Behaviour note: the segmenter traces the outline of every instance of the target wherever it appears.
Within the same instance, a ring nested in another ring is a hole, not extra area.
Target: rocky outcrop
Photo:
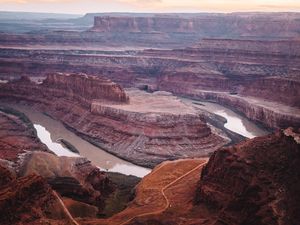
[[[17,170],[18,170],[19,162],[21,162],[24,154],[29,151],[39,151],[50,152],[45,145],[42,144],[35,134],[35,130],[33,126],[29,120],[25,115],[10,108],[0,106],[0,153],[0,158],[3,164],[8,164],[3,161],[7,162]]]
[[[191,106],[187,106],[174,96],[163,92],[151,94],[145,92],[133,90],[127,92],[130,99],[130,103],[124,104],[124,102],[119,103],[105,100],[101,98],[90,100],[83,97],[82,94],[78,94],[68,88],[75,76],[67,76],[63,79],[70,80],[63,85],[58,80],[58,85],[56,89],[53,84],[50,87],[47,80],[41,84],[13,82],[2,85],[0,96],[8,100],[24,101],[60,120],[66,124],[69,128],[75,130],[75,132],[91,142],[110,152],[128,160],[141,165],[152,166],[166,159],[173,159],[206,155],[229,142],[230,140],[212,132],[203,119]],[[89,86],[80,88],[87,90]]]
[[[87,217],[110,216],[122,210],[130,200],[132,194],[132,190],[139,180],[137,177],[128,177],[121,174],[108,174],[101,171],[85,158],[58,157],[48,150],[40,141],[32,131],[32,125],[25,115],[7,107],[1,106],[1,128],[3,128],[0,138],[1,147],[0,154],[0,211],[4,213],[0,215],[1,224],[7,225],[20,224],[75,224],[74,218],[79,217],[85,218]],[[27,83],[28,79],[22,79],[22,83]],[[8,143],[7,137],[14,142]],[[9,151],[6,146],[10,146]]]
[[[1,176],[0,184],[13,179],[10,174],[14,174],[14,177],[25,177],[34,174],[39,175],[47,180],[51,187],[63,196],[65,196],[97,206],[101,210],[104,206],[105,199],[110,193],[114,191],[114,186],[110,181],[104,172],[100,171],[97,167],[93,166],[87,159],[83,158],[58,157],[47,149],[47,147],[40,142],[31,123],[25,115],[17,111],[7,107],[0,107],[0,122],[1,126],[0,141],[1,150],[0,151],[0,165],[6,166],[12,172],[9,174],[3,173]],[[26,79],[20,83],[27,83]]]
[[[227,92],[218,92],[199,90],[190,90],[179,88],[181,89],[173,89],[165,88],[170,91],[174,90],[175,93],[195,99],[202,99],[200,100],[215,102],[233,109],[237,112],[241,113],[251,120],[263,125],[269,128],[287,128],[292,125],[296,127],[300,127],[300,109],[296,107],[291,107],[281,103],[276,102],[268,101],[262,98],[256,98],[244,96],[243,95],[231,94]]]
[[[295,141],[293,137],[287,136],[282,132],[281,132],[264,137],[260,137],[246,141],[232,147],[219,150],[212,155],[208,163],[203,170],[199,184],[196,200],[197,204],[203,204],[212,209],[216,210],[216,221],[214,224],[275,224],[296,224],[299,220],[299,199],[298,194],[300,186],[299,173],[299,149],[299,144]]]
[[[0,166],[0,173],[10,177],[9,181],[0,185],[0,206],[1,214],[0,216],[1,224],[5,225],[20,224],[69,224],[73,224],[69,217],[65,212],[60,203],[59,200],[45,180],[41,177],[36,175],[31,175],[19,178],[15,178],[5,167]]]
[[[38,174],[47,180],[51,187],[63,196],[71,198],[75,200],[87,203],[98,207],[99,210],[103,209],[105,200],[108,196],[108,195],[114,191],[114,187],[104,172],[102,172],[96,167],[92,165],[87,159],[83,158],[58,157],[52,154],[40,152],[26,153],[25,159],[21,166],[20,172],[20,176],[25,176],[31,174]]]
[[[88,76],[85,74],[64,74],[59,73],[55,74],[49,74],[43,84],[46,88],[59,89],[68,92],[69,95],[79,96],[83,99],[90,101],[94,99],[100,99],[106,101],[113,101],[117,102],[126,103],[129,101],[129,98],[121,87],[107,79],[96,76]]]
[[[225,39],[204,39],[192,48],[173,50],[161,50],[127,51],[122,52],[96,51],[94,55],[91,51],[78,52],[69,50],[67,55],[64,51],[52,50],[26,50],[2,49],[0,53],[2,62],[0,71],[3,75],[28,74],[32,76],[44,76],[48,73],[61,72],[84,72],[90,74],[100,73],[125,87],[139,86],[149,87],[154,90],[162,89],[166,86],[180,85],[184,89],[199,89],[239,93],[249,96],[258,97],[287,104],[291,106],[300,107],[297,98],[299,94],[299,80],[297,75],[300,71],[299,60],[300,51],[296,46],[300,45],[298,40],[282,41],[262,41]]]

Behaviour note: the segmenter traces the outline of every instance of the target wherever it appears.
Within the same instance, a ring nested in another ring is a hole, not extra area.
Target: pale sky
[[[287,11],[300,12],[300,0],[0,0],[1,8],[0,6],[0,11],[18,11],[41,12],[71,13],[82,14],[90,12],[231,12],[240,11],[238,12],[247,11]]]

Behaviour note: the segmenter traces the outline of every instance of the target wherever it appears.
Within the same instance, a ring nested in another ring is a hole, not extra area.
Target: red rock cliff
[[[65,74],[57,73],[48,75],[46,80],[43,83],[44,86],[52,88],[59,89],[66,91],[73,95],[78,95],[87,100],[100,99],[109,100],[119,102],[123,102],[125,103],[129,101],[129,98],[124,91],[118,84],[114,83],[107,79],[96,76],[88,76],[85,74]]]
[[[299,15],[295,13],[290,13],[258,14],[260,13],[244,14],[234,13],[232,14],[212,14],[189,16],[189,17],[169,15],[146,16],[142,17],[118,16],[102,16],[95,17],[92,31],[116,33],[117,32],[144,32],[181,33],[200,34],[204,36],[227,36],[232,37],[236,36],[257,38],[256,37],[272,38],[281,37],[292,37],[299,36],[298,32],[300,27],[299,19]]]
[[[286,136],[282,131],[268,136],[256,138],[242,143],[232,147],[223,149],[214,153],[207,164],[202,173],[196,198],[197,204],[203,204],[217,211],[217,219],[215,224],[233,225],[238,224],[277,224],[283,224],[287,225],[296,224],[300,221],[299,213],[300,207],[299,202],[300,178],[299,174],[300,168],[300,147],[294,136]]]
[[[14,82],[1,85],[0,94],[0,98],[10,101],[24,101],[60,120],[75,131],[81,136],[108,151],[121,157],[138,164],[151,167],[167,159],[172,159],[201,156],[206,155],[229,142],[230,140],[224,136],[220,135],[209,127],[201,116],[195,112],[193,108],[184,104],[178,99],[167,94],[161,93],[156,93],[152,94],[140,91],[132,91],[130,104],[118,104],[115,102],[109,102],[104,99],[91,100],[84,98],[85,95],[91,98],[92,92],[80,89],[80,79],[73,76],[66,76],[66,79],[61,75],[49,77],[43,84],[37,84],[30,82]],[[75,87],[82,91],[75,92]],[[70,78],[74,79],[73,85]]]

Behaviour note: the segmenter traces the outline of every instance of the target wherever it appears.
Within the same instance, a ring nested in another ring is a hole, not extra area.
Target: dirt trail
[[[134,219],[140,217],[152,215],[159,214],[163,212],[168,208],[169,208],[170,203],[168,198],[167,197],[165,193],[166,190],[180,180],[187,176],[193,172],[206,164],[208,162],[205,162],[201,163],[186,173],[182,175],[170,183],[161,188],[161,190],[160,191],[165,200],[165,206],[161,209],[156,211],[144,213],[134,216],[122,223],[120,223],[120,225],[124,225],[128,223]],[[155,173],[166,165],[167,164],[164,164],[156,170]]]
[[[69,211],[65,206],[63,202],[59,196],[56,191],[53,191],[54,194],[59,201],[61,205],[62,206],[64,211],[67,215],[70,221],[73,225],[80,225],[80,224],[76,222],[76,221],[72,216]]]

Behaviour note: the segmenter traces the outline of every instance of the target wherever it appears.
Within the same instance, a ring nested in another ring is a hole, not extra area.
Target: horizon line
[[[69,12],[63,13],[65,12],[59,12],[39,11],[32,11],[12,10],[0,10],[0,13],[32,13],[51,14],[58,14],[77,15],[96,14],[100,13],[104,13],[109,14],[109,13],[114,14],[126,13],[133,14],[199,14],[203,13],[212,14],[226,14],[245,13],[263,13],[267,14],[278,13],[299,13],[300,15],[300,11],[261,11],[257,10],[241,11],[224,12],[218,11],[208,11],[188,12],[172,11],[168,12],[164,12],[144,11],[139,12],[133,11],[106,11],[78,13],[73,13]]]

